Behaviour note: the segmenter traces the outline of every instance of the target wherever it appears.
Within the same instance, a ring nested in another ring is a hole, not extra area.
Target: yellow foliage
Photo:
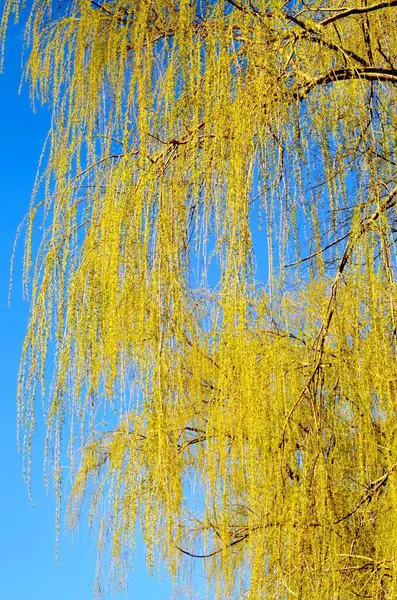
[[[72,484],[69,507],[70,524],[75,525],[85,500],[90,523],[99,522],[98,556],[111,559],[116,577],[126,575],[137,520],[147,545],[149,566],[163,561],[177,581],[188,574],[191,555],[203,561],[212,598],[282,599],[397,598],[397,399],[395,250],[397,53],[396,1],[329,4],[322,0],[286,3],[277,0],[193,2],[185,0],[70,0],[57,10],[49,0],[34,0],[26,22],[26,43],[30,50],[25,71],[33,101],[52,106],[53,124],[44,153],[46,161],[26,223],[25,284],[30,291],[31,311],[19,376],[19,422],[22,446],[29,468],[36,395],[41,387],[47,429],[46,463],[55,478],[59,516],[62,439],[68,437]],[[4,40],[8,19],[19,11],[18,0],[5,0],[0,39]],[[42,214],[42,243],[32,259],[32,235]],[[52,382],[45,381],[45,364],[52,365]]]

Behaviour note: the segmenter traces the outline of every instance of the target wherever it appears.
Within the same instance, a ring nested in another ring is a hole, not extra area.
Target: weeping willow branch
[[[377,11],[397,6],[396,0],[390,0],[382,2],[375,3],[371,5],[354,7],[352,8],[340,9],[340,11],[324,20],[319,24],[322,26],[326,26],[336,21],[353,15],[360,14],[366,14]]]
[[[294,97],[298,100],[303,100],[314,88],[336,82],[341,81],[358,80],[362,80],[378,82],[389,82],[393,84],[397,84],[397,71],[393,69],[379,69],[372,67],[367,67],[363,68],[344,68],[332,70],[326,74],[318,77],[301,88],[301,89],[294,93]]]
[[[69,525],[74,528],[83,517],[98,528],[98,565],[106,564],[107,579],[122,584],[129,570],[137,525],[145,541],[149,566],[163,563],[179,584],[186,581],[183,597],[190,597],[190,559],[201,558],[209,598],[227,600],[243,592],[251,599],[279,600],[289,594],[303,600],[360,597],[391,599],[397,596],[397,547],[396,466],[397,396],[396,288],[397,256],[393,236],[396,230],[397,48],[396,1],[336,7],[312,2],[280,4],[275,0],[204,2],[161,0],[66,1],[58,11],[51,0],[44,0],[26,8],[26,76],[33,102],[49,104],[53,121],[25,228],[24,288],[32,301],[18,381],[18,424],[25,476],[29,479],[38,405],[43,407],[45,427],[45,477],[54,484],[57,501],[57,533],[61,524],[62,468],[70,460]],[[18,0],[3,0],[2,41],[11,15],[20,11]]]
[[[322,367],[324,346],[335,311],[337,300],[337,294],[341,279],[345,269],[354,251],[355,247],[365,233],[368,232],[375,222],[379,219],[381,215],[395,206],[397,201],[397,185],[380,203],[378,207],[369,217],[362,220],[357,227],[352,230],[348,235],[344,236],[349,238],[338,266],[337,273],[331,287],[331,291],[328,302],[326,314],[317,337],[313,346],[314,351],[318,357],[316,364],[309,378],[297,399],[291,408],[284,423],[280,447],[283,447],[285,442],[286,429],[294,413],[299,405],[306,396],[319,371]]]

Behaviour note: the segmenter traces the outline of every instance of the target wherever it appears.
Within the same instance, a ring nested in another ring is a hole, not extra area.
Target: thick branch
[[[339,81],[354,80],[361,79],[371,81],[386,81],[397,85],[397,70],[371,67],[361,67],[359,68],[347,68],[333,69],[324,75],[318,77],[302,87],[294,95],[294,97],[299,100],[303,100],[315,87]]]
[[[353,51],[345,48],[340,44],[336,44],[335,42],[324,39],[324,30],[323,32],[317,24],[315,27],[300,19],[295,16],[288,13],[284,13],[285,18],[299,26],[304,32],[310,36],[315,36],[308,38],[312,41],[333,50],[340,52],[345,56],[347,56],[363,66],[367,66],[367,61]]]
[[[383,2],[378,3],[367,6],[354,7],[349,9],[342,10],[342,12],[333,15],[324,20],[319,24],[322,26],[326,26],[336,21],[352,15],[367,13],[372,12],[386,8],[397,6],[397,0],[388,0]]]

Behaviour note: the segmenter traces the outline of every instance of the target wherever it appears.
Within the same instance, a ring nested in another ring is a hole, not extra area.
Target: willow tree
[[[46,427],[45,470],[52,475],[58,500],[57,529],[60,522],[62,466],[67,451],[70,467],[69,517],[72,528],[83,514],[97,527],[99,566],[122,579],[129,568],[137,522],[145,540],[149,565],[165,564],[177,583],[189,576],[190,562],[200,562],[212,598],[287,599],[395,598],[397,594],[397,291],[396,286],[397,176],[396,172],[397,98],[397,1],[328,0],[196,0],[69,0],[59,5],[51,0],[35,0],[28,9],[15,0],[4,0],[2,40],[12,13],[26,10],[26,74],[33,101],[51,105],[53,118],[30,210],[26,218],[25,285],[32,305],[19,374],[19,428],[28,479],[36,400],[42,399]],[[40,219],[41,244],[31,243]]]

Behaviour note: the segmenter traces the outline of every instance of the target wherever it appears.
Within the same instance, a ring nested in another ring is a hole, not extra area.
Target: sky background
[[[55,563],[55,500],[53,495],[46,496],[42,474],[44,431],[39,425],[35,434],[32,458],[32,484],[34,507],[30,504],[26,485],[23,480],[21,457],[16,450],[16,385],[20,351],[27,322],[28,306],[21,298],[22,240],[17,247],[11,308],[7,306],[10,260],[17,227],[27,210],[38,161],[50,120],[48,110],[42,107],[34,114],[30,105],[27,85],[18,96],[21,73],[21,56],[22,36],[20,27],[11,27],[7,42],[4,72],[0,77],[0,283],[0,371],[0,395],[1,409],[0,434],[0,600],[90,600],[93,596],[95,569],[95,539],[84,526],[73,537],[66,530],[63,514],[60,544],[59,569]],[[117,598],[156,600],[168,600],[172,595],[169,581],[158,582],[157,577],[150,577],[146,569],[142,543],[138,540],[136,550],[135,567],[129,579],[128,593],[120,594]],[[105,593],[105,599],[115,597]]]

